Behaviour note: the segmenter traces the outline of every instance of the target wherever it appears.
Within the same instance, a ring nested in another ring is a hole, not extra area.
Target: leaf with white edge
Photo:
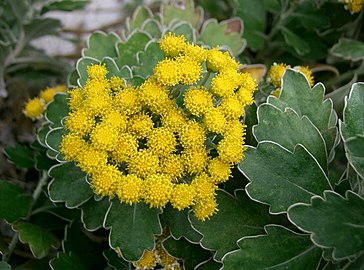
[[[156,41],[152,41],[147,44],[145,51],[139,52],[137,56],[138,56],[138,61],[139,65],[134,68],[133,69],[133,73],[134,75],[138,75],[144,78],[146,78],[152,74],[153,74],[154,67],[155,67],[158,62],[164,59],[164,57],[163,53],[160,48],[159,43],[155,42]]]
[[[76,64],[76,68],[78,75],[77,81],[77,85],[82,88],[84,87],[88,78],[87,67],[95,64],[99,64],[101,62],[94,58],[85,57],[78,60]]]
[[[12,270],[11,266],[5,262],[3,261],[1,261],[0,264],[0,270]]]
[[[48,105],[45,114],[46,119],[51,123],[51,127],[55,128],[58,127],[62,127],[62,119],[68,115],[69,113],[68,101],[69,95],[65,93],[57,93],[54,97],[53,101]]]
[[[78,86],[77,82],[79,75],[78,77],[78,73],[76,69],[75,69],[69,74],[68,79],[68,86],[69,88],[73,88]]]
[[[212,257],[212,253],[208,250],[202,248],[200,245],[192,243],[183,238],[176,240],[171,237],[167,238],[169,239],[164,240],[162,244],[166,251],[171,255],[175,257],[183,260],[184,269],[195,269],[196,266]]]
[[[352,87],[348,98],[345,98],[345,105],[343,115],[343,121],[340,121],[339,126],[342,139],[343,139],[347,158],[350,164],[361,177],[364,178],[364,145],[363,147],[364,139],[364,111],[363,107],[364,101],[364,83],[355,83]]]
[[[310,52],[310,47],[308,43],[298,35],[286,28],[283,28],[282,31],[283,37],[287,44],[294,48],[297,54],[302,56]]]
[[[198,270],[218,270],[222,268],[222,264],[217,262],[212,259],[211,259],[207,261],[199,264],[195,269]]]
[[[105,250],[103,253],[104,256],[107,260],[108,265],[113,269],[118,270],[130,270],[131,268],[130,262],[126,262],[126,261],[119,257],[118,257],[117,253],[113,250]]]
[[[128,30],[129,33],[138,28],[141,28],[144,22],[148,19],[152,18],[153,16],[152,11],[146,6],[142,5],[138,5],[138,6],[135,10],[132,15],[132,17],[129,17],[126,19],[126,23]]]
[[[321,249],[313,245],[308,235],[298,234],[284,227],[275,225],[267,225],[265,228],[267,235],[252,236],[244,237],[238,241],[239,249],[226,254],[223,259],[224,269],[283,269],[317,269],[321,259]]]
[[[143,31],[148,33],[152,37],[158,39],[162,36],[162,27],[158,21],[154,19],[148,19],[143,23],[142,28]]]
[[[364,270],[364,251],[361,255],[356,258],[349,261],[342,269],[347,270]]]
[[[35,165],[35,154],[32,149],[25,145],[16,144],[15,146],[9,147],[4,147],[4,153],[7,157],[8,161],[13,163],[19,168],[33,168]]]
[[[212,47],[221,46],[223,45],[228,47],[231,51],[234,56],[239,55],[243,51],[246,46],[246,40],[242,38],[242,34],[243,24],[240,18],[233,18],[235,19],[226,20],[219,23],[216,19],[209,19],[205,21],[202,27],[201,33],[199,38],[203,43]]]
[[[291,222],[302,230],[311,234],[312,241],[318,246],[328,248],[333,248],[333,258],[339,260],[359,253],[364,251],[364,217],[363,213],[364,205],[364,199],[357,194],[351,191],[347,191],[345,198],[332,191],[326,191],[323,198],[316,196],[312,197],[310,204],[305,204],[299,203],[290,207],[288,211],[288,216]]]
[[[117,54],[116,45],[120,40],[118,36],[114,33],[107,34],[99,31],[91,34],[88,40],[87,44],[87,48],[84,49],[82,53],[84,57],[91,57],[101,61],[103,58],[107,56],[113,58],[117,57]]]
[[[67,208],[75,208],[79,206],[84,203],[91,198],[94,194],[90,186],[86,181],[86,173],[82,172],[74,163],[66,162],[68,163],[62,163],[52,167],[49,172],[49,174],[53,179],[49,184],[48,191],[50,198],[53,202],[65,202]]]
[[[47,133],[46,138],[46,143],[47,147],[54,151],[58,152],[60,151],[60,147],[62,140],[63,135],[67,134],[67,132],[63,127],[59,127],[59,128],[52,129]]]
[[[47,147],[45,140],[46,136],[50,129],[50,123],[43,123],[43,125],[37,130],[36,134],[37,140],[43,147]]]
[[[45,257],[48,253],[51,247],[56,248],[56,249],[60,246],[60,242],[54,234],[47,230],[37,225],[25,222],[20,222],[13,225],[13,230],[19,233],[19,239],[22,243],[29,244],[30,249],[34,257],[39,259]]]
[[[178,21],[186,21],[190,23],[195,27],[193,28],[199,29],[201,23],[203,19],[204,13],[203,9],[200,7],[195,8],[194,5],[194,1],[192,0],[188,0],[183,3],[185,4],[183,9],[175,6],[174,5],[166,4],[161,5],[161,12],[163,20],[165,25],[170,25],[170,23]]]
[[[117,46],[118,52],[118,56],[115,60],[118,66],[121,67],[125,65],[127,65],[131,67],[133,66],[137,66],[138,64],[136,54],[137,56],[137,52],[146,50],[145,49],[146,45],[150,40],[151,39],[149,35],[145,33],[141,32],[134,32],[134,33],[130,35],[126,41],[122,43],[118,43]]]
[[[357,40],[345,38],[341,38],[338,43],[333,46],[330,51],[333,55],[349,60],[353,61],[357,61],[363,59],[364,59],[364,43]]]
[[[196,43],[196,35],[195,30],[191,24],[187,22],[183,21],[176,24],[171,28],[171,32],[175,33],[177,35],[184,35],[184,36],[188,42],[195,43]]]
[[[189,241],[193,243],[197,243],[202,239],[202,235],[192,228],[190,223],[188,219],[188,209],[183,210],[179,211],[168,204],[163,210],[163,214],[161,216],[162,224],[167,225],[173,238],[178,240],[182,237],[184,237]]]
[[[221,261],[222,257],[228,252],[236,249],[237,247],[236,241],[244,236],[263,234],[264,230],[263,227],[267,224],[278,221],[279,217],[269,215],[267,206],[255,202],[248,197],[244,190],[235,190],[235,197],[220,189],[217,193],[217,200],[219,212],[208,220],[203,222],[198,220],[191,211],[189,217],[193,227],[204,236],[201,241],[201,246],[207,249],[214,250],[216,251],[214,258],[217,261]]]
[[[64,269],[71,270],[85,270],[87,269],[83,264],[81,260],[74,254],[73,253],[67,254],[62,252],[58,252],[60,253],[57,253],[57,258],[52,259],[50,262],[50,266],[52,270],[66,270]]]
[[[246,150],[244,158],[238,166],[239,170],[248,178],[250,182],[246,187],[248,195],[255,200],[270,205],[270,212],[274,214],[286,212],[289,206],[295,203],[302,202],[309,202],[312,195],[320,195],[326,190],[331,189],[329,181],[327,177],[315,158],[309,153],[305,147],[298,144],[292,152],[273,142],[260,142],[256,148],[250,147]]]
[[[263,141],[273,141],[292,152],[297,144],[302,144],[318,161],[322,168],[326,171],[327,165],[327,157],[325,141],[318,130],[306,116],[301,117],[293,110],[287,107],[284,112],[273,105],[266,103],[259,106],[257,111],[258,125],[253,127],[253,133],[258,142]]]
[[[7,182],[0,180],[0,219],[5,219],[7,222],[12,223],[22,218],[27,218],[32,202],[32,197],[28,194],[21,188],[17,186]]]
[[[282,79],[282,87],[279,99],[273,96],[269,96],[267,102],[279,108],[283,111],[288,107],[293,109],[299,116],[307,116],[320,132],[325,140],[326,144],[327,152],[330,153],[337,143],[337,130],[336,123],[337,117],[335,112],[333,109],[333,102],[329,99],[324,100],[325,88],[321,83],[317,84],[311,89],[305,76],[301,73],[291,69],[286,70]]]
[[[81,219],[83,223],[85,228],[89,231],[94,231],[102,227],[105,216],[110,205],[109,199],[108,198],[104,198],[100,200],[95,200],[94,196],[93,198],[92,198],[81,206],[82,213],[81,215]]]
[[[106,215],[104,226],[106,229],[110,229],[109,242],[110,246],[114,249],[120,249],[123,258],[128,261],[138,261],[143,254],[144,249],[153,250],[155,244],[154,235],[162,234],[162,229],[159,218],[160,209],[155,208],[151,208],[144,203],[139,203],[134,205],[120,204],[119,200],[114,200],[111,205]]]

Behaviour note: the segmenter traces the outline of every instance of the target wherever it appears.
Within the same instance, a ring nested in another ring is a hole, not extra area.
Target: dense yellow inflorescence
[[[126,84],[124,79],[110,74],[105,65],[92,65],[87,68],[88,78],[83,88],[75,88],[68,91],[70,112],[63,124],[68,133],[63,136],[60,150],[66,160],[75,162],[89,177],[91,186],[96,194],[102,196],[117,197],[122,203],[133,204],[143,201],[151,207],[164,207],[169,203],[178,210],[192,208],[197,218],[204,221],[217,212],[216,192],[219,183],[227,181],[231,175],[231,168],[244,157],[244,147],[245,127],[241,121],[244,114],[244,107],[253,103],[253,93],[257,85],[248,73],[238,73],[239,65],[227,52],[220,52],[218,48],[208,49],[186,42],[185,37],[168,33],[160,42],[160,46],[166,57],[157,64],[152,75],[138,87]],[[141,261],[134,263],[139,267],[152,268],[155,262],[151,252],[146,252]],[[207,76],[213,76],[210,84]]]
[[[345,8],[349,10],[352,13],[358,13],[363,9],[364,5],[364,0],[341,0],[341,2],[345,4]]]

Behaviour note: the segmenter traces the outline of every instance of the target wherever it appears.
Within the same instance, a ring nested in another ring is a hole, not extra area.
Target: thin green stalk
[[[33,200],[28,215],[25,220],[28,221],[32,212],[32,210],[42,191],[42,188],[46,183],[48,179],[47,171],[43,171],[41,176],[35,189],[33,192],[32,196]],[[8,249],[3,255],[2,261],[7,262],[10,258],[10,257],[14,250],[19,240],[19,233],[15,232],[9,245]]]
[[[209,78],[211,74],[211,71],[208,71],[205,78],[204,79],[201,83],[201,87],[202,85],[203,87]]]

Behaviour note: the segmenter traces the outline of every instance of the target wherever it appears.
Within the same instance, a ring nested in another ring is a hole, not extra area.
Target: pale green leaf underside
[[[310,204],[297,204],[292,206],[288,211],[289,219],[297,226],[304,231],[310,233],[313,241],[320,246],[329,248],[333,248],[333,259],[341,259],[358,253],[364,251],[364,217],[363,213],[364,205],[364,200],[358,195],[349,190],[346,194],[346,198],[341,197],[340,195],[332,191],[326,191],[323,198],[317,196],[313,197]]]
[[[350,39],[346,38],[341,38],[338,43],[333,46],[330,52],[336,56],[349,60],[356,61],[362,59],[364,59],[364,43],[357,40]]]

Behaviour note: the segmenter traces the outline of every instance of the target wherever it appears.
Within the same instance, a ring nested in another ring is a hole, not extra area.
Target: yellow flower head
[[[155,113],[161,114],[171,109],[174,105],[168,94],[168,90],[154,79],[151,79],[146,81],[139,87],[141,100]]]
[[[222,134],[225,130],[226,124],[227,122],[226,118],[220,109],[214,108],[213,108],[206,112],[203,121],[207,129],[212,132],[218,133]]]
[[[254,93],[253,92],[257,87],[258,86],[256,82],[253,78],[249,73],[245,72],[246,73],[240,73],[241,81],[241,88],[242,88],[248,92]]]
[[[189,149],[191,149],[203,147],[204,143],[206,139],[206,132],[202,125],[200,123],[193,121],[189,121],[182,129],[181,133],[180,134],[180,141],[183,147]]]
[[[291,67],[283,63],[277,64],[278,63],[274,63],[271,67],[268,74],[270,82],[276,87],[281,87],[281,79],[286,69]]]
[[[177,260],[178,259],[168,254],[161,243],[159,243],[156,245],[155,252],[159,259],[159,263],[163,266],[165,270],[169,269],[172,270],[178,270],[174,267],[176,263],[177,264],[178,264]]]
[[[68,161],[72,161],[76,159],[79,153],[87,147],[87,145],[85,141],[82,137],[75,133],[70,133],[63,136],[60,148],[61,153],[64,155],[64,159]]]
[[[345,4],[345,8],[349,10],[352,13],[359,13],[363,8],[364,4],[364,0],[343,0],[341,1]]]
[[[175,60],[171,59],[166,59],[164,60],[159,62],[154,69],[154,75],[156,79],[160,84],[168,86],[173,86],[178,84],[180,80],[180,74],[179,70],[180,68],[178,64]]]
[[[184,54],[187,55],[199,63],[206,61],[207,55],[207,50],[206,50],[201,46],[190,44],[189,43],[185,45],[184,50]]]
[[[126,84],[125,86],[125,81],[121,78],[117,76],[112,76],[109,81],[110,82],[110,86],[112,90],[116,91],[120,91],[121,89],[125,88]]]
[[[209,162],[208,169],[208,171],[212,179],[217,183],[226,182],[231,175],[231,165],[227,162],[222,160],[218,157],[213,159]]]
[[[179,211],[184,209],[193,205],[196,192],[195,188],[193,186],[184,183],[176,185],[173,188],[172,195],[170,199],[170,201],[173,207],[179,210]]]
[[[298,66],[293,69],[295,69],[303,73],[307,80],[311,88],[314,84],[314,79],[312,73],[312,72],[308,67],[302,66]]]
[[[205,173],[204,173],[197,175],[192,181],[191,186],[195,189],[196,193],[196,199],[199,200],[208,198],[216,196],[215,195],[215,193],[218,188],[215,184],[215,181]]]
[[[235,138],[231,137],[225,137],[225,138],[221,140],[217,147],[218,154],[221,159],[222,160],[228,163],[230,163],[237,164],[243,157],[243,153],[244,149],[241,141],[239,140],[235,140]]]
[[[74,133],[77,133],[81,135],[85,135],[89,133],[91,131],[95,124],[95,119],[92,117],[86,112],[82,110],[78,110],[80,111],[71,112],[65,122],[65,128],[69,130]]]
[[[163,126],[164,127],[172,132],[179,132],[186,123],[187,123],[188,119],[180,109],[172,108],[162,115],[161,121]]]
[[[40,98],[44,100],[45,103],[48,103],[53,100],[54,95],[58,92],[57,88],[48,88],[40,92]]]
[[[89,174],[100,171],[100,169],[106,166],[107,164],[107,153],[104,151],[100,151],[99,149],[95,149],[89,146],[88,147],[84,147],[83,151],[82,151],[77,155],[76,160],[78,161],[78,165],[81,169]]]
[[[91,144],[94,148],[107,151],[111,151],[116,147],[118,140],[118,135],[119,135],[116,129],[104,123],[100,123],[95,126],[90,134],[90,138]]]
[[[162,174],[149,174],[146,178],[144,182],[145,186],[144,200],[152,207],[164,207],[168,202],[171,196],[172,192],[173,185],[169,176]]]
[[[120,171],[115,166],[109,165],[105,165],[97,169],[92,175],[92,178],[91,185],[97,195],[104,196],[108,196],[112,198],[113,198],[117,189],[117,185],[121,180],[122,175]]]
[[[204,221],[214,215],[218,211],[217,206],[218,206],[216,201],[215,197],[211,197],[197,201],[193,207],[193,212],[194,214],[199,220]]]
[[[133,262],[133,264],[136,268],[138,270],[154,269],[154,268],[157,264],[157,259],[152,251],[144,250],[144,252],[142,256],[137,262]]]
[[[115,147],[111,153],[111,155],[112,159],[118,163],[127,162],[128,162],[131,157],[132,156],[136,154],[138,150],[138,142],[136,138],[130,134],[126,133],[122,133],[118,135],[118,140]]]
[[[213,99],[211,94],[205,87],[201,86],[199,87],[191,87],[185,92],[184,97],[184,106],[188,109],[191,114],[198,116],[200,116],[213,107]]]
[[[186,39],[183,35],[179,36],[177,36],[169,31],[160,41],[160,47],[162,51],[163,51],[165,56],[170,57],[174,57],[179,55],[184,49],[186,45]]]
[[[116,132],[123,132],[126,130],[128,123],[128,118],[120,112],[118,111],[111,111],[102,117],[102,124],[106,126],[111,129],[112,129]]]
[[[244,87],[240,87],[236,93],[236,97],[243,106],[248,106],[254,103],[254,100],[253,91],[249,90],[248,89]]]
[[[134,115],[130,120],[129,122],[128,131],[137,138],[143,138],[149,135],[153,128],[154,123],[153,122],[150,116],[146,114],[137,114],[139,115]]]
[[[206,167],[208,161],[208,157],[207,153],[204,148],[197,148],[193,149],[189,149],[183,152],[182,157],[184,160],[184,165],[187,171],[193,174],[196,173],[200,173],[204,171]]]
[[[192,57],[188,56],[181,56],[176,59],[178,67],[177,68],[179,72],[179,79],[181,84],[187,85],[194,84],[201,78],[202,68],[201,64]]]
[[[105,80],[106,76],[108,72],[105,65],[95,64],[87,67],[87,71],[89,79],[100,80]]]
[[[176,139],[173,133],[167,129],[166,129],[162,127],[161,128],[157,128],[153,129],[150,135],[148,136],[147,141],[147,145],[149,150],[153,153],[159,157],[165,157],[169,155],[176,150]]]
[[[122,176],[118,184],[118,187],[116,193],[120,201],[128,204],[131,205],[140,201],[142,197],[144,189],[144,184],[143,180],[135,175],[131,174],[130,174],[126,176]]]
[[[162,173],[170,175],[172,179],[178,178],[181,177],[184,171],[184,165],[183,160],[181,156],[176,154],[172,154],[165,157],[161,160],[161,171]]]
[[[129,87],[123,90],[122,90],[115,94],[114,99],[114,105],[117,110],[119,110],[127,115],[131,115],[140,112],[142,105],[138,92],[134,87]]]
[[[224,68],[231,68],[236,70],[238,69],[240,64],[233,59],[228,52],[222,52],[217,49],[219,48],[214,48],[208,51],[207,52],[207,67],[210,71],[214,72],[218,72]]]
[[[84,91],[80,88],[76,87],[68,91],[69,97],[69,106],[71,110],[71,111],[75,111],[83,107],[84,95]]]
[[[217,96],[220,97],[227,97],[233,95],[238,86],[242,83],[241,77],[238,72],[234,69],[230,68],[226,68],[221,71],[217,76],[212,79],[211,84],[211,92]]]
[[[229,96],[231,97],[224,98],[222,99],[220,107],[219,107],[227,119],[237,119],[244,114],[244,108],[240,101],[238,100],[236,96]]]
[[[149,176],[147,175],[155,174],[157,171],[159,167],[159,160],[157,156],[150,152],[145,150],[142,150],[133,155],[128,164],[129,173],[133,173],[142,178],[145,178]]]
[[[42,116],[44,109],[44,105],[45,105],[43,100],[39,98],[32,98],[34,99],[29,99],[26,103],[23,112],[25,116],[30,118],[34,120],[38,118],[42,117]]]

